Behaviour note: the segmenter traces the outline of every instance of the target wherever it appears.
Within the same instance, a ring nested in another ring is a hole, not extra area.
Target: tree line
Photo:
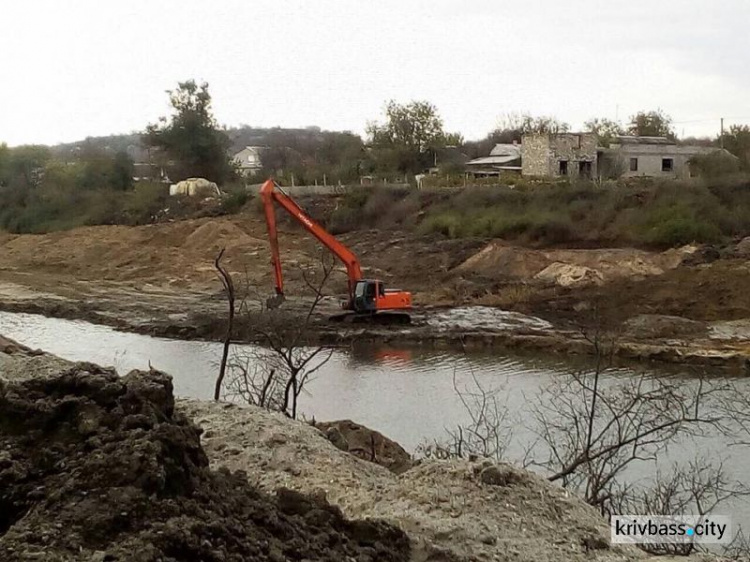
[[[428,101],[387,102],[381,119],[367,123],[365,138],[350,132],[323,131],[316,127],[301,129],[260,129],[249,127],[225,128],[214,117],[208,84],[188,80],[167,93],[173,110],[139,134],[107,137],[59,147],[23,146],[12,148],[0,143],[0,227],[23,231],[42,216],[53,223],[64,214],[64,206],[80,205],[83,200],[101,200],[89,221],[112,220],[112,205],[106,200],[118,198],[113,194],[135,192],[133,155],[127,149],[136,146],[147,153],[154,170],[163,170],[172,182],[191,177],[206,177],[227,189],[244,181],[231,155],[247,145],[263,146],[261,178],[272,176],[286,183],[353,183],[365,176],[398,180],[436,168],[443,174],[460,173],[465,160],[488,155],[495,144],[520,142],[525,133],[568,132],[571,125],[552,116],[534,116],[527,114],[509,114],[481,140],[466,140],[460,133],[447,131],[437,107]],[[672,118],[661,110],[639,111],[624,124],[605,118],[591,118],[584,127],[598,135],[600,144],[607,147],[618,135],[663,136],[676,140]],[[750,171],[750,126],[733,124],[721,138],[690,139],[694,142],[722,146],[738,157],[741,170]],[[163,187],[150,187],[152,195],[140,198],[154,200]]]

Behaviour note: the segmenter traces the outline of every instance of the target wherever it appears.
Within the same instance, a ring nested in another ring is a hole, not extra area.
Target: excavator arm
[[[350,298],[353,293],[356,282],[363,278],[358,259],[350,250],[305,213],[273,180],[269,179],[262,186],[260,192],[263,203],[272,256],[271,261],[273,266],[275,278],[275,289],[278,297],[283,298],[284,293],[282,268],[280,258],[274,203],[278,204],[337,257],[346,266],[349,284],[349,292]]]

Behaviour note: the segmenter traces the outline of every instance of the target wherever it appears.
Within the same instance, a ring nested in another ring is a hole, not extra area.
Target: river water
[[[524,399],[533,395],[554,376],[568,372],[572,365],[561,360],[483,353],[466,354],[408,349],[369,347],[337,350],[308,384],[300,400],[300,410],[305,417],[325,420],[349,418],[382,432],[412,450],[422,442],[444,437],[445,429],[467,421],[466,412],[454,389],[454,381],[459,388],[475,388],[474,378],[487,390],[501,390],[501,401],[512,406],[523,403]],[[212,398],[222,347],[219,343],[158,338],[117,331],[109,327],[82,322],[25,314],[0,312],[0,333],[33,348],[39,348],[67,359],[93,362],[105,366],[114,366],[122,375],[132,369],[155,368],[170,373],[174,379],[175,393],[180,396],[202,399]],[[254,349],[252,345],[232,346],[239,353]]]
[[[301,399],[300,408],[304,417],[325,420],[349,418],[384,433],[412,452],[419,444],[445,438],[445,430],[468,422],[468,414],[454,388],[475,389],[477,381],[485,390],[497,390],[501,405],[506,407],[515,426],[507,457],[518,459],[533,436],[523,423],[537,394],[556,377],[563,377],[574,371],[592,367],[579,360],[501,353],[462,353],[427,350],[365,347],[337,350],[309,383]],[[132,369],[147,369],[149,365],[173,375],[176,395],[201,399],[211,399],[222,346],[217,343],[156,338],[117,331],[111,328],[87,323],[32,315],[0,312],[0,333],[33,348],[39,348],[70,360],[83,360],[114,367],[122,374]],[[714,435],[710,438],[687,441],[659,458],[659,467],[665,469],[675,460],[689,461],[700,455],[724,460],[730,476],[744,481],[750,461],[750,447],[730,447],[728,438]],[[655,369],[652,365],[615,369],[606,376],[611,380],[634,375],[646,368],[652,376],[680,376],[688,385],[695,376],[675,369]],[[727,504],[720,513],[733,515],[746,528],[750,527],[750,507],[738,499]],[[657,470],[651,461],[633,467],[629,474],[632,479],[646,478]],[[235,346],[238,351],[252,350],[254,346]],[[750,381],[741,380],[740,384],[750,387]]]

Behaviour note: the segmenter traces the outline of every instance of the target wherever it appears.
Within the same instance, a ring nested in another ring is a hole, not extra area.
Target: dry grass
[[[484,294],[477,297],[474,301],[475,304],[505,308],[511,308],[521,304],[528,303],[536,293],[537,289],[530,285],[525,283],[513,283],[501,287],[495,291],[487,290]]]

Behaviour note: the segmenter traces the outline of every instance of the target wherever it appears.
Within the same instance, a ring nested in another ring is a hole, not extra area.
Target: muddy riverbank
[[[0,441],[3,446],[0,467],[4,506],[0,540],[0,552],[5,560],[200,560],[214,561],[287,559],[381,561],[579,560],[610,561],[647,560],[647,556],[635,548],[609,545],[609,526],[594,510],[569,493],[534,474],[507,465],[462,461],[425,461],[399,474],[336,448],[318,428],[258,409],[219,403],[173,399],[171,378],[157,371],[133,372],[119,379],[113,371],[89,364],[71,363],[4,339],[0,340]]]
[[[528,349],[561,354],[587,354],[592,352],[591,333],[600,332],[616,339],[616,354],[625,359],[728,367],[735,372],[746,372],[750,355],[750,263],[746,244],[738,243],[719,249],[694,245],[658,252],[627,248],[560,249],[519,247],[500,240],[466,239],[454,240],[399,231],[358,231],[341,236],[363,260],[366,275],[383,279],[390,286],[412,290],[416,307],[413,325],[402,328],[366,328],[333,326],[323,320],[337,309],[346,284],[341,271],[335,271],[309,333],[309,342],[348,346],[360,342],[392,342],[400,345],[460,349],[465,346],[504,349]],[[233,217],[195,219],[137,227],[112,226],[90,227],[42,235],[0,235],[0,310],[91,321],[131,332],[184,339],[219,340],[225,333],[226,304],[212,261],[220,249],[226,248],[225,263],[248,298],[245,302],[251,309],[272,291],[271,271],[264,224],[256,212],[248,210]],[[314,275],[320,265],[320,246],[288,224],[283,228],[288,323],[295,324],[306,309],[304,275]],[[239,320],[235,340],[254,341],[252,325],[263,325],[264,319],[258,315]]]
[[[328,322],[327,317],[338,310],[338,299],[328,298],[321,303],[306,335],[306,343],[339,346],[377,343],[387,345],[453,350],[474,349],[523,350],[566,355],[591,355],[596,352],[592,338],[599,337],[614,345],[616,356],[627,361],[648,361],[725,368],[734,374],[750,374],[750,321],[700,322],[666,315],[643,315],[634,317],[614,331],[602,331],[597,335],[592,329],[560,327],[538,317],[481,305],[425,308],[414,311],[412,325],[396,327],[341,325]],[[225,335],[226,304],[221,294],[183,291],[179,294],[156,289],[137,291],[104,286],[84,294],[76,293],[76,285],[68,286],[65,294],[37,291],[17,283],[0,282],[0,311],[38,314],[49,317],[83,320],[139,334],[188,340],[220,341]],[[234,338],[237,342],[259,342],[256,330],[269,320],[260,313],[254,313],[239,321]],[[305,313],[306,301],[286,302],[284,312],[274,313],[274,326],[285,322],[291,326]]]

